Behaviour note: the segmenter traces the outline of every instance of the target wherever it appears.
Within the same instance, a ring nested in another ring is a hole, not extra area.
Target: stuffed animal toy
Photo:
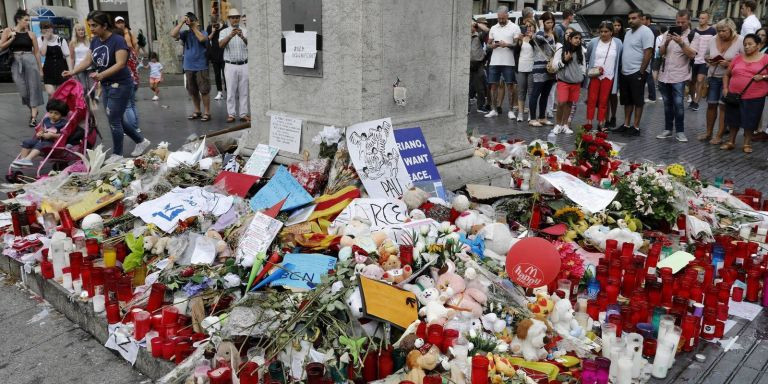
[[[449,347],[449,351],[453,357],[452,358],[450,363],[451,381],[456,384],[466,384],[466,377],[470,377],[471,373],[469,367],[470,367],[468,353],[474,346],[470,343],[468,344],[456,344]]]
[[[621,249],[623,243],[628,242],[634,244],[634,249],[637,250],[643,246],[643,242],[642,235],[627,228],[611,228],[600,225],[592,225],[584,232],[583,236],[587,241],[603,250],[605,249],[606,239],[613,239],[618,241],[618,249]]]
[[[555,331],[562,337],[572,336],[578,338],[582,336],[584,332],[574,317],[574,311],[570,301],[555,294],[555,300],[554,307],[549,317],[550,320]]]
[[[385,273],[385,271],[382,267],[377,264],[367,264],[369,265],[361,264],[357,264],[357,266],[362,266],[360,274],[371,279],[378,280],[382,280]]]
[[[469,235],[477,233],[481,229],[483,225],[490,223],[490,219],[480,214],[476,211],[472,210],[466,210],[459,215],[455,220],[455,225],[460,229]]]
[[[470,206],[470,202],[468,198],[464,195],[456,195],[452,201],[451,203],[452,209],[460,213],[462,213],[468,210]]]
[[[382,277],[385,280],[392,283],[397,284],[405,280],[411,276],[412,272],[412,268],[409,264],[403,267],[402,268],[400,258],[396,255],[391,255],[382,263],[382,267],[385,272]]]
[[[410,211],[409,216],[411,220],[421,220],[426,219],[426,215],[423,210],[418,209],[414,209]]]
[[[363,304],[360,288],[356,287],[346,298],[345,302],[351,314],[351,317],[357,321],[366,335],[371,336],[381,332],[377,332],[379,322],[364,317]]]
[[[405,284],[402,288],[409,291],[414,293],[418,296],[422,291],[428,288],[434,288],[435,284],[434,279],[426,275],[418,276],[412,284]]]
[[[144,250],[147,251],[151,251],[154,246],[160,237],[152,235],[148,235],[143,237]]]
[[[447,304],[454,308],[458,308],[466,316],[478,318],[483,315],[483,307],[487,301],[487,294],[476,288],[467,288],[464,278],[455,273],[455,265],[450,261],[446,261],[447,271],[440,275],[436,280],[437,287],[441,293],[449,298]]]
[[[416,383],[422,383],[424,378],[426,375],[426,371],[435,369],[440,360],[440,351],[437,346],[432,345],[426,353],[422,353],[419,349],[410,351],[406,358],[406,365],[409,371],[406,375],[406,380]]]
[[[379,260],[386,260],[390,258],[390,256],[397,256],[399,253],[399,249],[398,245],[394,243],[391,239],[387,238],[380,243],[381,244],[377,243],[377,253],[379,257]]]
[[[506,320],[500,319],[496,313],[491,312],[491,313],[484,314],[481,318],[482,324],[484,329],[494,334],[502,332],[506,327]]]
[[[165,253],[168,247],[169,241],[170,243],[171,238],[167,237],[160,237],[155,244],[152,249],[152,254],[159,255],[161,255]]]
[[[230,367],[240,367],[241,359],[238,348],[235,345],[235,344],[229,341],[222,341],[218,346],[216,352],[214,362],[222,360],[230,364]]]
[[[484,256],[505,263],[506,259],[507,253],[512,246],[517,240],[512,234],[507,224],[501,223],[492,223],[487,225],[486,225],[478,232],[478,236],[482,236],[484,239]]]
[[[441,295],[437,288],[433,287],[425,289],[417,295],[417,297],[422,305],[419,311],[419,315],[425,318],[428,324],[437,324],[444,325],[448,319],[454,315],[454,311],[444,306],[446,299],[447,298]]]
[[[402,199],[409,211],[413,210],[420,207],[423,204],[428,201],[430,195],[425,191],[415,187],[412,187],[403,194]]]
[[[217,258],[222,263],[225,259],[231,257],[232,253],[228,245],[219,232],[212,229],[209,229],[204,235],[217,241],[215,246]]]
[[[352,238],[363,235],[369,235],[371,231],[370,230],[371,225],[369,221],[364,218],[353,218],[343,226],[333,228],[329,228],[329,232],[336,232],[331,234],[337,235],[345,237],[350,237]]]
[[[547,326],[544,322],[531,318],[522,320],[517,324],[516,333],[512,343],[512,352],[521,353],[524,359],[530,361],[537,361],[547,357],[547,352],[545,348],[545,339],[547,332]]]

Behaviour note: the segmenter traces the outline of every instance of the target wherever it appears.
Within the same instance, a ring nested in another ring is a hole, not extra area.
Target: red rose
[[[598,151],[598,155],[601,157],[605,157],[607,156],[607,152],[603,149],[601,149]]]
[[[592,136],[588,134],[582,134],[582,141],[589,143],[593,142],[594,140],[593,136]]]
[[[593,128],[592,125],[593,124],[584,124],[582,128],[584,132],[589,132]]]
[[[587,151],[591,154],[595,153],[597,150],[597,146],[593,145],[589,145],[587,149]]]
[[[607,133],[603,132],[600,132],[596,133],[596,135],[598,138],[607,139],[608,136]]]

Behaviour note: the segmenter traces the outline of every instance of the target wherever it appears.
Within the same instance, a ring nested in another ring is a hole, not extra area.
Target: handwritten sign
[[[407,217],[407,208],[402,201],[393,199],[381,199],[359,198],[352,201],[337,217],[332,224],[332,228],[339,228],[345,225],[353,219],[363,219],[369,222],[373,231],[385,228],[389,226],[403,224]]]
[[[258,211],[251,221],[236,250],[236,259],[238,263],[245,267],[253,266],[253,262],[256,255],[262,252],[266,252],[268,248],[282,227],[282,222],[265,215]]]
[[[445,199],[445,193],[439,173],[420,127],[408,128],[398,129],[394,131],[395,140],[403,162],[410,176],[413,185],[427,192],[433,197],[438,197]]]
[[[399,198],[408,189],[412,186],[411,178],[403,162],[394,137],[392,124],[390,117],[356,124],[347,128],[346,137],[350,156],[357,172],[360,177],[369,196],[376,198]]]
[[[273,115],[271,117],[269,137],[269,145],[284,151],[298,154],[300,150],[300,145],[302,126],[302,120],[280,115]]]
[[[312,203],[313,199],[288,171],[285,167],[280,166],[275,174],[266,185],[259,190],[250,200],[250,206],[253,211],[260,211],[271,207],[287,197],[287,200],[280,211],[290,210]]]
[[[297,254],[289,253],[284,256],[282,264],[294,264],[293,270],[285,275],[281,278],[272,282],[270,286],[282,286],[302,290],[310,290],[320,283],[322,276],[327,275],[328,271],[335,268],[336,258],[320,254]]]
[[[418,302],[415,294],[388,284],[360,276],[360,287],[364,311],[368,316],[373,317],[389,322],[398,327],[405,329],[418,318]]]
[[[113,186],[105,184],[95,189],[90,191],[79,201],[68,206],[72,219],[76,221],[79,220],[89,214],[95,212],[104,207],[116,201],[120,200],[124,197],[123,193],[116,190]]]
[[[233,203],[233,197],[206,191],[199,187],[195,186],[186,188],[177,187],[157,199],[146,201],[130,211],[132,215],[139,217],[145,222],[154,224],[162,230],[168,233],[172,232],[181,221],[204,212],[209,212],[216,216],[224,215],[231,207]]]
[[[244,169],[243,173],[259,177],[263,176],[280,149],[278,148],[263,144],[259,144],[255,149],[251,156],[246,163]]]
[[[300,67],[305,68],[314,68],[317,54],[317,32],[313,31],[300,32],[290,31],[283,31],[286,44],[286,49],[284,55],[284,66]]]
[[[539,175],[540,177],[550,183],[557,189],[561,191],[572,201],[589,212],[598,212],[606,208],[616,196],[619,191],[601,189],[590,186],[583,181],[572,175],[562,171]]]

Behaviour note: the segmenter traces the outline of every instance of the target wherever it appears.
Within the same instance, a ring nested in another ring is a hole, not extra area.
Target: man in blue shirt
[[[200,28],[198,19],[192,12],[188,12],[172,30],[170,35],[175,39],[180,40],[184,43],[183,60],[183,68],[186,80],[186,87],[193,100],[195,112],[187,118],[191,120],[199,118],[203,121],[210,121],[210,100],[209,96],[210,88],[210,83],[208,71],[208,61],[206,56],[208,36],[206,32]],[[205,113],[201,114],[200,102],[202,100]],[[184,25],[188,25],[188,30],[180,31]]]

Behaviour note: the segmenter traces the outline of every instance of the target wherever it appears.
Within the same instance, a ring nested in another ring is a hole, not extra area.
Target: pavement
[[[138,383],[143,378],[120,358],[101,346],[85,332],[36,298],[6,283],[0,285],[0,339],[6,347],[0,354],[0,377],[8,377],[1,382],[37,383],[60,382],[85,382]],[[646,105],[641,136],[633,137],[611,134],[608,139],[623,145],[620,157],[631,160],[664,163],[680,162],[700,170],[702,177],[710,180],[720,176],[734,180],[736,191],[751,187],[768,192],[768,143],[754,143],[754,153],[745,155],[740,149],[741,137],[734,151],[722,151],[718,147],[696,141],[696,135],[704,129],[706,110],[686,111],[686,133],[690,141],[683,144],[672,139],[661,140],[654,138],[663,128],[663,105],[658,103]],[[653,379],[652,383],[735,383],[768,384],[768,317],[764,310],[754,322],[740,320],[726,336],[739,335],[738,348],[725,353],[721,346],[702,341],[695,353],[681,354],[666,380]],[[179,77],[170,76],[162,89],[160,101],[151,101],[152,93],[147,87],[141,87],[137,95],[140,126],[146,137],[154,143],[169,141],[171,149],[179,148],[190,135],[199,135],[234,126],[226,123],[226,101],[211,101],[213,119],[209,123],[185,119],[193,110]],[[18,152],[20,142],[31,135],[32,130],[27,127],[27,112],[21,106],[13,84],[0,83],[0,164],[5,167]],[[473,108],[468,117],[468,131],[509,139],[547,139],[548,128],[536,128],[507,119],[505,107],[503,117],[485,118]],[[111,147],[111,138],[104,113],[101,109],[94,112],[106,147]],[[573,146],[574,135],[558,135],[556,143],[568,150]],[[583,123],[585,106],[579,103],[573,128]],[[29,322],[45,308],[49,314],[42,320]],[[705,355],[706,361],[700,364],[693,359],[696,352]],[[125,152],[130,152],[134,146],[126,138]],[[624,116],[620,106],[619,116]]]

